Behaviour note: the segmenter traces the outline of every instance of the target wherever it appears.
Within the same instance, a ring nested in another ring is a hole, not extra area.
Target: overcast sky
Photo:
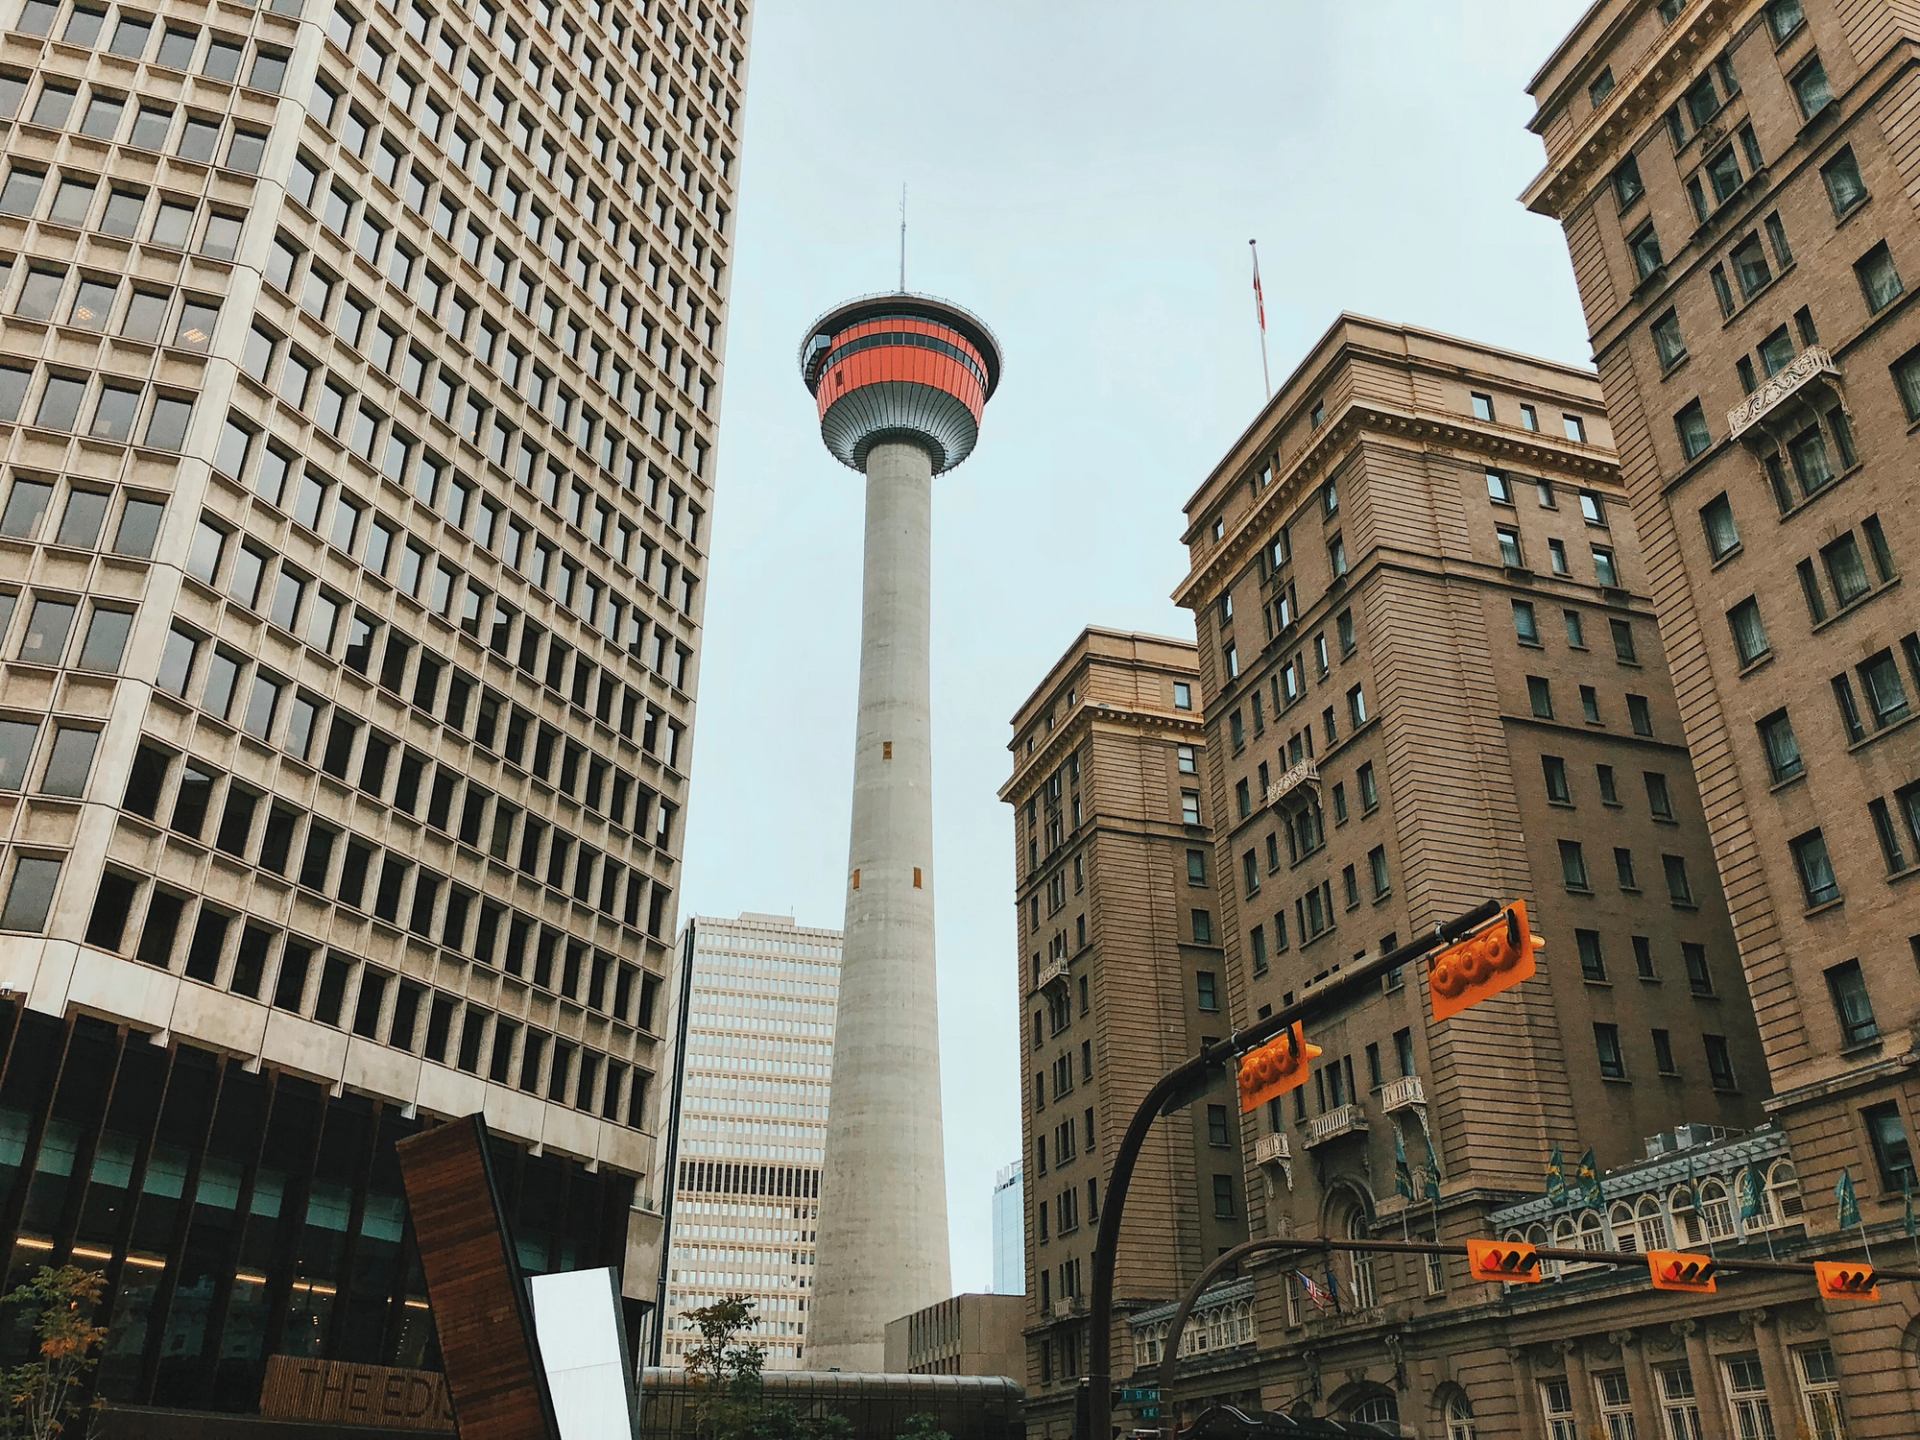
[[[1007,366],[973,459],[936,484],[933,592],[936,890],[949,1201],[956,1291],[990,1285],[990,1182],[1020,1151],[1012,818],[995,794],[1010,772],[1009,717],[1086,623],[1188,637],[1193,625],[1167,598],[1184,573],[1181,508],[1263,400],[1246,240],[1258,237],[1276,383],[1344,308],[1581,363],[1590,356],[1560,231],[1514,199],[1541,166],[1524,86],[1582,11],[1586,0],[963,0],[757,0],[681,914],[791,911],[803,924],[841,924],[857,670],[862,507],[859,479],[826,456],[794,356],[807,323],[841,299],[894,286],[900,182],[910,185],[909,285],[973,308],[1001,337]]]

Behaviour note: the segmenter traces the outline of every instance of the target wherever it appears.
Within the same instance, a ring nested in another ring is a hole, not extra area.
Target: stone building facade
[[[1920,738],[1920,635],[1901,577],[1920,545],[1908,478],[1920,405],[1920,236],[1911,179],[1920,156],[1908,119],[1920,94],[1920,14],[1891,0],[1605,0],[1586,14],[1532,83],[1547,163],[1525,202],[1564,227],[1668,649],[1775,1095],[1770,1103],[1810,1195],[1830,1196],[1842,1173],[1852,1176],[1874,1245],[1901,1243],[1902,1193],[1913,1181],[1914,1025],[1920,1010]],[[1909,1346],[1920,1297],[1907,1287],[1834,1321],[1851,1437],[1913,1433],[1910,1390],[1883,1378]],[[1809,1206],[1809,1224],[1835,1246],[1833,1205]]]
[[[748,24],[747,4],[277,0],[256,6],[14,0],[0,12],[0,753],[0,983],[25,1005],[5,1057],[13,1274],[30,1254],[100,1263],[124,1365],[102,1379],[114,1398],[242,1406],[264,1349],[382,1362],[415,1354],[406,1226],[380,1155],[393,1133],[478,1109],[539,1180],[529,1203],[595,1196],[577,1215],[593,1244],[528,1248],[529,1263],[623,1262],[636,1304],[652,1296],[654,1128],[696,676]],[[207,1129],[166,1135],[176,1084],[206,1103]],[[61,1061],[105,1046],[126,1059],[96,1076]],[[166,1097],[144,1094],[147,1051],[166,1060]],[[42,1173],[69,1180],[55,1210],[35,1200]]]
[[[1214,811],[1199,677],[1191,644],[1091,627],[1079,636],[1013,718],[1014,774],[1000,794],[1015,810],[1019,953],[1015,983],[1020,1013],[1026,1276],[1025,1372],[1030,1433],[1071,1431],[1074,1387],[1086,1360],[1086,1305],[1102,1192],[1121,1133],[1154,1080],[1230,1024],[1212,833]],[[1134,1173],[1116,1276],[1116,1306],[1122,1312],[1175,1299],[1215,1255],[1245,1238],[1247,1198],[1240,1157],[1237,1106],[1222,1092],[1157,1128]],[[1114,1353],[1125,1353],[1126,1327],[1115,1321]]]

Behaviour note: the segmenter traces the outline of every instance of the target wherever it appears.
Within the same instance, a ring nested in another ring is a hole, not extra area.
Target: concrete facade
[[[669,1369],[681,1366],[694,1333],[683,1312],[741,1293],[756,1301],[754,1339],[764,1346],[767,1370],[798,1370],[806,1342],[825,1150],[841,948],[839,931],[797,925],[790,916],[744,913],[736,918],[695,916],[683,930],[679,963],[691,973],[677,977],[674,1023],[677,1121],[670,1188],[664,1194],[668,1236],[661,1359]]]
[[[1547,165],[1524,198],[1564,228],[1653,581],[1650,590],[1678,679],[1677,693],[1776,1095],[1771,1102],[1809,1196],[1830,1197],[1842,1172],[1852,1176],[1875,1249],[1902,1245],[1902,1192],[1913,1179],[1915,1022],[1920,1019],[1920,727],[1920,637],[1900,576],[1920,545],[1909,480],[1920,400],[1920,232],[1909,178],[1920,156],[1908,118],[1920,96],[1920,16],[1899,0],[1609,0],[1593,6],[1531,84]],[[1920,1295],[1902,1285],[1881,1304],[1833,1316],[1849,1437],[1912,1434],[1912,1395],[1885,1377],[1913,1345]],[[1850,1246],[1825,1198],[1807,1218],[1829,1246]]]
[[[1013,718],[1013,775],[999,794],[1014,808],[1019,949],[1013,987],[1020,1013],[1026,1228],[1026,1382],[1030,1425],[1056,1435],[1071,1429],[1074,1380],[1084,1368],[1092,1252],[1112,1156],[1129,1119],[1154,1080],[1230,1024],[1220,933],[1206,735],[1193,647],[1177,640],[1091,628],[1077,638]],[[1156,1127],[1136,1166],[1116,1272],[1115,1355],[1127,1354],[1126,1313],[1175,1299],[1215,1254],[1247,1238],[1238,1108],[1224,1091]]]
[[[962,1294],[891,1322],[886,1327],[885,1372],[889,1374],[932,1374],[1015,1377],[1015,1371],[1024,1368],[1026,1347],[1022,1335],[1025,1307],[1019,1295]]]
[[[161,1046],[194,1046],[411,1118],[482,1111],[496,1137],[623,1183],[633,1212],[629,1297],[647,1303],[660,1221],[652,1197],[661,989],[673,932],[701,619],[748,25],[747,4],[388,6],[293,0],[216,11],[173,3],[124,11],[34,0],[0,15],[6,126],[0,149],[0,653],[0,980],[40,1015],[102,1017]],[[338,1318],[321,1327],[319,1354],[343,1342]]]

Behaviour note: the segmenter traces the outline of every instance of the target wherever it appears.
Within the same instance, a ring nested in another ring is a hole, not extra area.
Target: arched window
[[[1377,1302],[1372,1257],[1364,1252],[1349,1252],[1349,1272],[1352,1306],[1359,1311],[1373,1308]],[[1368,1239],[1368,1227],[1365,1213],[1357,1208],[1350,1212],[1346,1226],[1346,1235],[1352,1239]]]
[[[1556,1242],[1551,1238],[1545,1224],[1537,1222],[1528,1228],[1524,1236],[1514,1236],[1537,1248],[1545,1248],[1553,1246]],[[1543,1260],[1541,1264],[1542,1273],[1549,1278],[1558,1278],[1563,1268],[1562,1262]]]
[[[1711,1240],[1724,1240],[1734,1236],[1733,1213],[1729,1194],[1724,1183],[1716,1178],[1708,1178],[1699,1185],[1700,1209],[1707,1237]]]
[[[1658,1196],[1649,1194],[1642,1197],[1636,1204],[1636,1225],[1640,1249],[1644,1251],[1672,1249],[1672,1241],[1667,1219]]]
[[[1357,1403],[1351,1410],[1348,1418],[1357,1423],[1397,1424],[1399,1418],[1396,1398],[1390,1394],[1377,1394]]]
[[[1706,1232],[1694,1194],[1686,1185],[1674,1188],[1669,1197],[1669,1206],[1675,1235],[1682,1245],[1697,1245],[1703,1243],[1706,1237]]]
[[[1633,1210],[1625,1201],[1619,1201],[1612,1206],[1608,1215],[1617,1248],[1631,1253],[1639,1248]]]
[[[1471,1404],[1465,1394],[1455,1394],[1447,1403],[1445,1411],[1446,1429],[1446,1440],[1478,1440]]]
[[[1579,1244],[1582,1249],[1597,1251],[1609,1248],[1603,1220],[1599,1210],[1589,1209],[1582,1212],[1579,1218]]]
[[[1791,1161],[1783,1159],[1773,1163],[1767,1174],[1767,1198],[1777,1223],[1785,1223],[1802,1215],[1803,1204],[1795,1170]]]

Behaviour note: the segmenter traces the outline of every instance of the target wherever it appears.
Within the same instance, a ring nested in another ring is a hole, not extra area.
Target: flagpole
[[[1272,392],[1264,311],[1264,302],[1259,273],[1257,251],[1257,240],[1250,238],[1249,243],[1252,256],[1254,294],[1256,302],[1256,313],[1260,340],[1264,387],[1267,399],[1271,400]]]

